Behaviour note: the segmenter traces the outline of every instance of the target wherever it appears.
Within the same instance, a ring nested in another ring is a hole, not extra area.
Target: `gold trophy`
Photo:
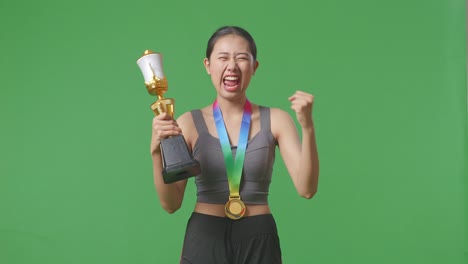
[[[161,150],[163,168],[162,172],[164,183],[171,183],[200,174],[200,164],[192,156],[182,135],[177,135],[161,140],[160,146]],[[170,98],[164,98],[163,95],[168,89],[167,80],[163,72],[162,61],[162,54],[154,52],[150,50],[146,50],[143,54],[137,61],[139,67],[144,76],[146,88],[151,95],[157,96],[157,100],[150,106],[156,116],[162,113],[167,113],[174,119],[174,100]]]

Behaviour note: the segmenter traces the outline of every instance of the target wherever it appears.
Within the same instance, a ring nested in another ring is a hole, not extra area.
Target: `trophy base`
[[[199,162],[194,159],[193,158],[189,151],[185,140],[182,135],[179,135],[168,138],[161,141],[161,148],[163,167],[162,173],[164,182],[167,184],[186,179],[199,174],[201,171],[200,167]]]
[[[186,163],[180,164],[176,164],[176,165],[164,168],[162,172],[163,176],[163,179],[166,184],[171,183],[185,179],[186,179],[199,174],[200,173],[200,169],[199,164],[196,160],[191,160]]]

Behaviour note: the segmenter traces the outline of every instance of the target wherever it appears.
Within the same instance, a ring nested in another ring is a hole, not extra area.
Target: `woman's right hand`
[[[167,113],[161,113],[153,118],[152,131],[151,150],[151,154],[160,153],[160,144],[161,140],[169,137],[177,135],[182,134],[182,131],[175,120]]]

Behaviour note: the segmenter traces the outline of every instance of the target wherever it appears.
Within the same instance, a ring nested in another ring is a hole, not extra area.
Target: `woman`
[[[185,113],[175,121],[165,113],[154,118],[151,150],[153,161],[155,186],[162,206],[167,212],[173,213],[182,205],[187,179],[171,184],[164,184],[161,173],[162,168],[159,144],[161,139],[183,133],[188,145],[194,156],[200,163],[202,171],[195,179],[197,186],[197,203],[188,224],[180,263],[220,264],[225,263],[266,263],[270,264],[281,263],[281,251],[275,223],[267,201],[268,189],[271,178],[276,146],[278,146],[290,176],[299,195],[308,199],[312,198],[317,191],[319,168],[312,116],[313,95],[297,90],[289,99],[302,130],[302,140],[300,139],[294,123],[288,113],[280,109],[263,107],[249,102],[246,93],[249,83],[259,66],[256,56],[256,45],[250,34],[242,28],[229,26],[218,29],[209,39],[204,64],[207,72],[210,76],[216,92],[216,101],[201,109]]]

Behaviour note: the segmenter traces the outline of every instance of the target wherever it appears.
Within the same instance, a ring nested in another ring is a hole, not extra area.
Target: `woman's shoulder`
[[[191,114],[195,111],[199,111],[203,114],[201,115],[206,115],[207,113],[211,111],[211,110],[210,106],[205,106],[205,107],[188,111],[184,113],[178,117],[177,121],[179,124],[180,125],[181,123],[184,124],[194,125],[193,115]]]
[[[184,127],[185,129],[193,127],[194,125],[192,118],[192,116],[191,111],[188,111],[179,116],[176,121],[180,128],[181,127],[184,131]]]
[[[187,111],[181,114],[177,119],[177,121],[190,119],[192,114],[192,111],[194,110],[190,110],[188,111]]]
[[[195,110],[191,110],[184,113],[178,117],[177,122],[178,126],[182,129],[184,137],[185,137],[186,141],[191,148],[193,148],[198,137],[197,129],[196,126],[195,122],[199,122],[199,120],[194,120],[192,113]],[[201,109],[194,109],[197,110],[203,110]]]
[[[280,108],[276,107],[271,107],[259,105],[258,107],[260,108],[261,107],[268,108],[270,112],[271,119],[274,120],[280,119],[287,118],[290,116],[288,112]]]
[[[289,127],[294,125],[294,124],[293,120],[290,114],[286,111],[280,108],[274,107],[268,107],[270,110],[271,130],[276,139],[283,131],[285,131]]]

